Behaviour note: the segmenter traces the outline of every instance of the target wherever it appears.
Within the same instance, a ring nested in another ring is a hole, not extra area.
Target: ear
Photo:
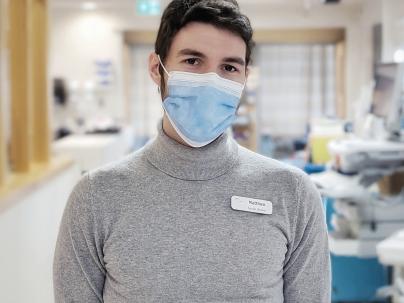
[[[154,52],[149,55],[149,73],[154,82],[160,87],[161,83],[161,77],[159,71],[159,69],[160,63],[156,53],[155,54]]]

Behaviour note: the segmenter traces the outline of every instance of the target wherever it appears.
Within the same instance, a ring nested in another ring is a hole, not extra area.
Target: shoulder
[[[309,176],[304,171],[299,168],[272,158],[259,154],[239,145],[240,169],[254,178],[266,179],[269,178],[278,182],[281,182],[286,185],[288,184],[297,189],[303,183],[311,182]]]
[[[141,175],[150,168],[148,163],[145,159],[143,148],[129,154],[122,158],[101,166],[95,169],[88,171],[89,181],[90,185],[94,191],[113,191],[129,182],[138,175]]]
[[[105,225],[109,219],[114,217],[115,213],[119,213],[119,209],[118,205],[122,204],[130,196],[127,192],[127,189],[137,187],[136,182],[145,182],[141,176],[149,169],[147,161],[144,160],[142,148],[120,159],[92,170],[88,171],[81,176],[73,188],[68,200],[67,207],[67,212],[80,220],[92,220],[102,218],[101,221]]]
[[[125,198],[125,193],[128,188],[135,188],[138,183],[144,182],[145,176],[150,168],[150,166],[144,157],[143,149],[133,152],[122,158],[89,171],[85,172],[79,179],[75,185],[70,195],[70,207],[74,207],[78,211],[91,208],[100,210],[109,209],[111,205],[116,205],[117,201]]]
[[[322,220],[312,220],[315,218],[321,218],[323,215],[323,206],[321,197],[317,189],[307,173],[297,167],[281,162],[281,161],[258,154],[240,146],[239,151],[240,164],[237,168],[236,177],[242,176],[242,181],[246,187],[255,192],[266,194],[274,200],[277,204],[278,209],[285,217],[285,222],[288,222],[288,230],[291,235],[295,235],[298,231],[303,230],[309,225],[316,225],[320,226]],[[290,237],[292,240],[295,236]]]
[[[261,187],[274,188],[274,186],[277,188],[282,189],[282,194],[287,196],[292,199],[293,203],[290,204],[300,209],[300,211],[312,211],[319,208],[320,204],[322,204],[320,194],[309,175],[301,169],[275,159],[264,156],[249,150],[239,145],[240,166],[239,164],[239,174],[245,177],[244,180],[248,180],[249,183],[253,183]]]

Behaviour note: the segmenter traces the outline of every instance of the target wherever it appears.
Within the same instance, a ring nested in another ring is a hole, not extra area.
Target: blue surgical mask
[[[193,147],[201,147],[210,143],[220,136],[232,124],[236,117],[237,108],[244,88],[244,84],[223,78],[213,72],[202,74],[177,71],[168,72],[161,61],[159,56],[160,63],[168,76],[168,95],[163,101],[163,107],[169,120],[180,137],[188,144]]]

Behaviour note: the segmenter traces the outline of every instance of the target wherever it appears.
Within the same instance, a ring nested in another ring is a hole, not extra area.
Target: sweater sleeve
[[[71,192],[64,210],[58,235],[53,263],[53,283],[55,303],[75,302],[88,303],[99,302],[103,302],[103,290],[106,270],[103,263],[102,250],[102,243],[92,203],[89,183],[90,178],[88,173],[80,179]]]
[[[289,246],[284,266],[284,303],[327,303],[331,302],[330,257],[328,243],[328,236],[321,197],[318,191],[306,173],[299,173],[300,180],[298,184],[298,200],[297,211],[295,216],[294,235]]]

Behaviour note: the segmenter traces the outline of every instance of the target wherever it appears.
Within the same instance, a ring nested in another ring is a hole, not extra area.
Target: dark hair
[[[249,65],[252,50],[255,44],[252,39],[253,31],[248,17],[244,15],[240,12],[238,3],[234,0],[172,0],[163,13],[155,44],[155,52],[160,55],[161,60],[164,62],[167,56],[173,40],[175,36],[181,28],[185,27],[189,22],[201,22],[210,24],[222,29],[228,30],[241,37],[246,44],[246,65]],[[160,65],[160,75],[165,73]]]

